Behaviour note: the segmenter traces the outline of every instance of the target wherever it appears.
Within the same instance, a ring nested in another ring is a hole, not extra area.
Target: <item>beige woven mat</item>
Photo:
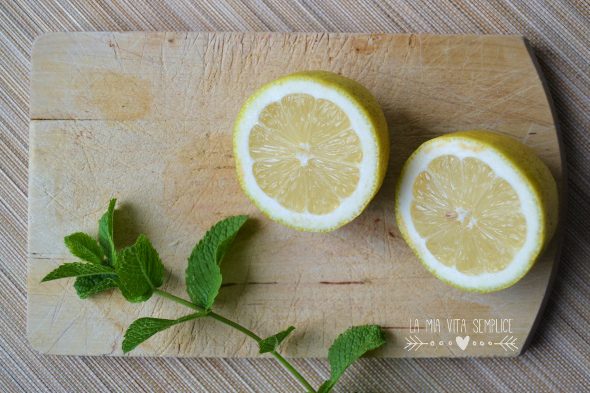
[[[590,4],[588,0],[552,0],[386,1],[222,1],[212,0],[200,2],[119,0],[114,2],[0,0],[0,369],[0,391],[80,391],[244,391],[297,391],[298,387],[272,359],[247,360],[59,357],[41,356],[30,350],[25,337],[26,291],[27,164],[30,52],[34,38],[47,31],[201,30],[310,31],[469,33],[484,34],[524,34],[535,48],[555,102],[566,150],[569,178],[568,212],[565,244],[556,284],[535,341],[527,353],[518,359],[414,360],[364,360],[350,369],[342,380],[339,391],[567,391],[590,391],[590,176]],[[300,360],[295,362],[312,381],[318,383],[329,374],[326,362],[319,360]]]

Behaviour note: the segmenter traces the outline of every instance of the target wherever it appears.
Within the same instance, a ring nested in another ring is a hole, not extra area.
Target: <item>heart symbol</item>
[[[470,336],[467,336],[463,337],[457,336],[456,338],[456,342],[460,349],[464,351],[468,345],[470,340]]]

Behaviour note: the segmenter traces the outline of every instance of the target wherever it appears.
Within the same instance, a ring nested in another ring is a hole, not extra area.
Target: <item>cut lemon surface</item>
[[[336,74],[322,71],[308,71],[285,76],[263,86],[246,101],[237,118],[234,130],[234,151],[238,177],[243,190],[262,212],[275,221],[299,230],[310,231],[330,231],[348,223],[362,212],[381,186],[386,170],[389,152],[388,131],[384,115],[376,100],[366,88],[354,81]]]
[[[402,235],[424,265],[442,281],[465,290],[484,292],[496,291],[512,285],[525,275],[554,233],[557,221],[558,200],[556,183],[547,167],[529,148],[512,138],[484,131],[468,131],[449,134],[430,140],[419,147],[406,162],[402,170],[396,193],[396,216]]]

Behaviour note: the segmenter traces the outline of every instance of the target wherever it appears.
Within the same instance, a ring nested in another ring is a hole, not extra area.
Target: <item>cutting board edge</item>
[[[549,299],[554,286],[561,258],[565,236],[565,220],[567,212],[568,175],[566,161],[566,155],[561,128],[558,119],[554,101],[550,89],[548,82],[543,72],[533,46],[524,36],[523,41],[540,83],[544,90],[548,108],[549,108],[556,132],[560,158],[560,178],[558,184],[559,208],[558,224],[556,228],[555,233],[548,248],[555,247],[555,253],[553,257],[553,263],[545,293],[541,302],[529,333],[521,349],[519,355],[523,354],[533,345],[538,330],[546,310]]]

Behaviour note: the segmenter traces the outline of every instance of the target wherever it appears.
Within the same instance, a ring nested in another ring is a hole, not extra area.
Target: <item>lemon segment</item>
[[[452,285],[466,290],[488,292],[508,287],[518,281],[530,269],[555,230],[557,218],[557,186],[547,167],[529,148],[510,138],[483,131],[473,131],[449,134],[429,141],[420,146],[404,165],[396,193],[396,217],[403,236],[425,266],[439,278]]]
[[[389,149],[388,131],[384,116],[376,101],[364,87],[349,79],[328,72],[312,71],[287,76],[267,84],[252,95],[244,105],[235,124],[234,133],[234,152],[240,184],[252,201],[270,218],[293,228],[308,231],[329,231],[344,225],[360,214],[378,190],[383,180],[387,164]]]

